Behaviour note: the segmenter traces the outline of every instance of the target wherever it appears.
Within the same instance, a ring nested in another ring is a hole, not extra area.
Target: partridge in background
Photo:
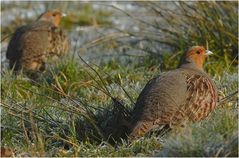
[[[215,86],[213,82],[207,74],[203,70],[203,64],[206,57],[213,53],[200,46],[194,46],[187,51],[182,58],[178,68],[174,70],[165,73],[149,81],[144,88],[138,98],[135,107],[133,111],[133,116],[132,127],[129,134],[129,139],[135,139],[143,136],[154,128],[158,128],[167,125],[168,127],[184,125],[188,121],[199,121],[207,117],[210,112],[216,107],[217,101],[217,91]]]
[[[60,11],[55,10],[53,11],[48,11],[40,15],[36,21],[28,25],[22,26],[16,30],[11,39],[8,46],[6,56],[9,61],[9,65],[11,69],[18,70],[22,68],[25,70],[43,71],[45,68],[45,64],[47,60],[55,56],[59,56],[68,53],[69,49],[69,41],[64,31],[59,27],[62,15]]]

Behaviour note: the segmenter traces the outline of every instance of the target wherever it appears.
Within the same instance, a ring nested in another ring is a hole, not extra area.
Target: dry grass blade
[[[93,125],[93,127],[97,130],[99,135],[103,138],[104,138],[104,135],[101,133],[103,133],[100,128],[96,125],[96,123],[95,119],[91,117],[93,115],[88,115],[89,113],[89,111],[86,111],[77,107],[73,106],[68,106],[67,108],[64,106],[66,105],[61,102],[43,94],[41,94],[34,92],[31,90],[27,88],[23,87],[22,88],[27,90],[37,95],[39,95],[45,97],[50,100],[58,103],[63,106],[61,107],[62,106],[53,105],[53,104],[49,106],[54,107],[56,107],[54,108],[60,109],[64,111],[67,111],[72,114],[79,115],[79,114],[85,118],[89,123]]]
[[[238,94],[238,90],[230,94],[218,101],[218,105],[220,105],[224,103],[236,95],[239,95]],[[239,96],[237,96],[237,97],[238,97]]]
[[[79,58],[83,61],[83,63],[89,67],[99,78],[101,82],[103,85],[104,89],[107,93],[107,95],[111,96],[113,98],[111,95],[111,94],[108,89],[105,82],[99,73],[91,66],[81,57],[79,53],[77,53]],[[92,79],[94,79],[93,77]]]
[[[14,34],[12,33],[10,34],[9,34],[5,36],[1,39],[1,43]]]

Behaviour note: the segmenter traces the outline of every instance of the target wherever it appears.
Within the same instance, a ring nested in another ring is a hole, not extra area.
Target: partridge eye
[[[200,54],[200,51],[195,52],[198,54]]]
[[[52,16],[56,16],[55,12],[53,15],[52,13]]]

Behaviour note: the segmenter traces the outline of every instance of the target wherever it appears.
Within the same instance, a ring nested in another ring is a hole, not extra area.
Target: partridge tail
[[[152,129],[154,128],[153,126],[153,122],[143,121],[138,121],[133,127],[129,135],[129,139],[132,140],[139,138],[143,136],[147,133]]]

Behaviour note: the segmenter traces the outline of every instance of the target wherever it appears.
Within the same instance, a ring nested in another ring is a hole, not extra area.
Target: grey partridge
[[[216,87],[206,72],[203,71],[203,64],[207,56],[213,53],[200,46],[193,46],[184,54],[182,58],[178,68],[174,70],[164,73],[158,77],[154,78],[148,82],[140,94],[138,98],[135,106],[133,110],[133,114],[132,125],[129,135],[129,139],[135,139],[143,136],[150,131],[155,128],[160,128],[164,126],[170,127],[184,125],[188,121],[199,121],[207,117],[210,112],[216,107],[217,101],[217,92]]]
[[[64,31],[59,27],[62,15],[60,11],[56,10],[52,11],[47,11],[38,17],[38,19],[31,24],[22,26],[17,29],[13,35],[9,43],[7,50],[6,56],[9,61],[9,65],[11,69],[17,70],[21,69],[28,70],[41,71],[45,69],[45,64],[47,60],[55,56],[59,56],[68,53],[69,49],[69,41]]]

